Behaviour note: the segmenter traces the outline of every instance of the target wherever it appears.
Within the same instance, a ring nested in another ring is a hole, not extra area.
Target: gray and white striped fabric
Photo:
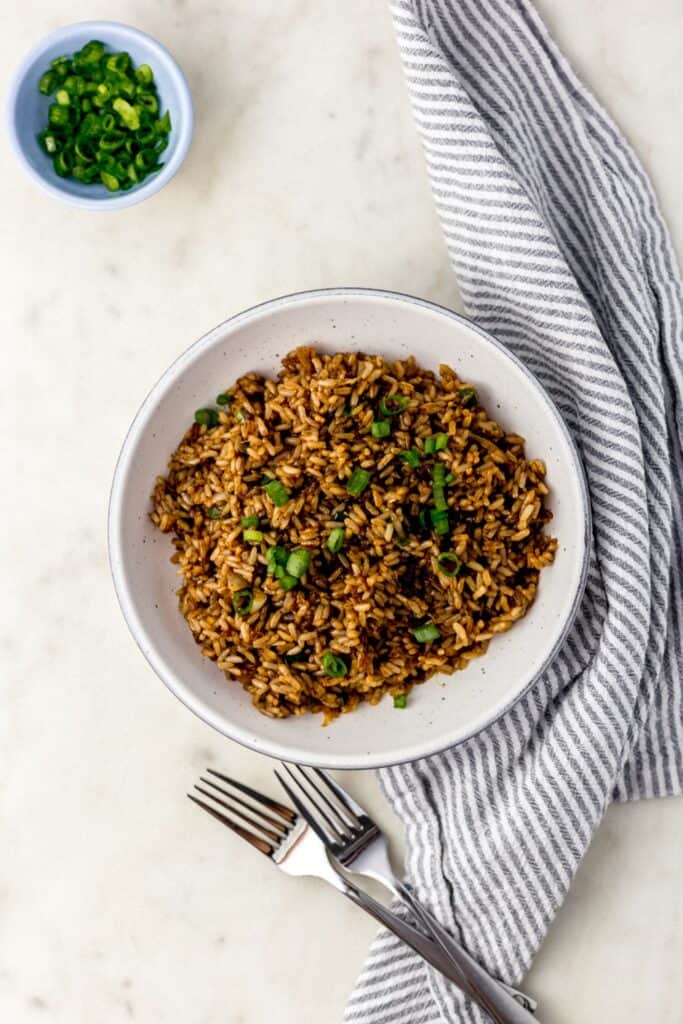
[[[513,983],[521,981],[571,883],[575,871],[610,801],[681,793],[683,786],[682,644],[683,606],[681,513],[683,356],[681,283],[670,241],[648,179],[619,131],[574,74],[527,0],[393,0],[392,11],[416,120],[423,140],[437,206],[468,314],[509,346],[546,384],[574,435],[585,463],[593,511],[593,553],[586,596],[570,637],[554,664],[521,702],[482,734],[445,754],[380,772],[384,790],[406,828],[408,876],[419,893],[488,969]],[[391,937],[380,932],[346,1012],[346,1024],[484,1022],[484,1017]]]

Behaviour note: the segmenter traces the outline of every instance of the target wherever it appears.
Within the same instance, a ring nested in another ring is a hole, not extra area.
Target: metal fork
[[[539,1024],[533,1013],[537,1005],[530,997],[488,974],[452,936],[394,873],[390,862],[386,838],[371,817],[344,789],[322,771],[283,763],[282,767],[296,786],[296,790],[275,770],[276,776],[294,804],[326,847],[334,863],[350,873],[373,878],[381,883],[406,904],[430,937],[463,973],[461,987],[490,1013],[496,1008],[505,1015],[501,1019],[519,1024]]]
[[[461,970],[433,941],[348,880],[333,864],[324,845],[305,819],[290,808],[260,793],[252,788],[213,769],[206,770],[213,778],[202,777],[194,789],[206,799],[187,793],[191,800],[271,860],[278,868],[293,876],[313,876],[323,879],[395,934],[429,963],[469,994]],[[496,1024],[527,1024],[525,1020],[488,1010]]]

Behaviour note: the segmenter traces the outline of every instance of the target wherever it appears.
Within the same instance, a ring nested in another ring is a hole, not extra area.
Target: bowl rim
[[[44,191],[70,205],[89,210],[108,211],[130,207],[153,195],[166,185],[178,171],[186,156],[193,136],[194,116],[191,93],[183,71],[168,49],[156,39],[142,30],[122,22],[107,20],[86,20],[61,27],[46,35],[28,51],[14,73],[8,93],[6,108],[6,124],[12,150],[23,169]],[[24,147],[16,128],[16,104],[21,87],[28,72],[48,47],[57,42],[70,40],[74,34],[86,31],[103,36],[112,29],[123,32],[145,44],[154,54],[154,60],[164,64],[174,84],[178,99],[178,124],[178,142],[170,159],[155,176],[126,192],[102,196],[98,198],[71,194],[38,172],[27,158]]]
[[[392,290],[367,287],[342,286],[298,291],[258,303],[229,317],[196,340],[173,361],[151,387],[138,409],[126,433],[115,466],[108,506],[107,535],[109,566],[118,603],[129,630],[144,658],[164,685],[194,714],[221,734],[251,750],[282,761],[338,770],[374,769],[408,763],[445,751],[472,739],[522,700],[553,661],[563,644],[572,625],[584,594],[589,568],[592,531],[591,509],[585,472],[576,443],[555,403],[542,384],[520,359],[495,338],[469,318],[435,302]],[[139,435],[159,395],[198,354],[230,326],[234,327],[257,316],[295,303],[323,297],[336,298],[369,297],[412,304],[447,317],[474,331],[511,361],[538,389],[566,440],[575,468],[581,493],[583,520],[583,540],[582,563],[573,600],[556,640],[536,673],[514,697],[480,715],[466,732],[449,742],[420,740],[402,753],[377,757],[363,753],[335,757],[332,753],[312,754],[304,748],[290,746],[285,749],[276,741],[262,738],[216,714],[178,680],[169,677],[156,653],[153,642],[146,646],[147,633],[138,617],[125,575],[118,532],[127,477]]]

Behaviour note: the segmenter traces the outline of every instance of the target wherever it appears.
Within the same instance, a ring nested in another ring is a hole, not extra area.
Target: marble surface
[[[1,511],[5,585],[1,591],[0,789],[0,1020],[9,1024],[114,1024],[131,1020],[152,1024],[307,1024],[338,1020],[375,927],[319,883],[284,879],[252,852],[199,817],[182,795],[190,779],[209,763],[270,787],[270,763],[227,742],[192,717],[152,675],[127,633],[115,603],[106,561],[105,520],[110,477],[123,434],[148,386],[191,341],[231,313],[278,293],[333,284],[362,284],[404,290],[457,307],[457,288],[447,262],[410,113],[387,10],[381,0],[176,1],[168,4],[120,0],[115,14],[167,43],[187,73],[196,103],[197,135],[185,166],[168,188],[142,206],[110,215],[71,210],[39,192],[12,161],[4,137],[0,150],[4,251],[0,296],[5,371],[1,380],[5,428],[0,439],[5,486]],[[674,800],[611,808],[526,984],[541,1000],[543,1024],[625,1020],[683,1022],[680,966],[683,961],[683,802]],[[653,176],[680,251],[683,247],[683,203],[680,191],[683,103],[683,9],[678,0],[542,0],[541,10],[576,65],[626,130]],[[36,39],[64,22],[113,16],[104,0],[35,1],[5,23],[0,46],[3,93],[11,67]],[[397,828],[371,774],[356,773],[347,781],[387,826],[400,850]]]

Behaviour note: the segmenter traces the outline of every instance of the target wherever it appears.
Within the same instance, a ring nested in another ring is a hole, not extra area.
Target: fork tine
[[[321,805],[314,795],[317,791],[310,783],[302,767],[298,765],[294,765],[298,770],[301,777],[294,774],[293,767],[281,761],[282,766],[287,772],[296,784],[303,795],[307,800],[315,808],[319,815],[323,820],[332,836],[333,841],[344,842],[346,838],[340,830],[338,826]],[[308,784],[308,788],[301,782],[302,777]],[[313,794],[309,791],[313,789]]]
[[[354,818],[357,824],[361,817],[369,817],[364,810],[340,785],[325,772],[317,768],[313,768],[312,770],[332,791],[347,812]]]
[[[226,775],[212,769],[208,767],[207,772],[239,790],[246,795],[250,797],[258,803],[262,804],[279,814],[292,824],[296,818],[295,813],[289,808],[266,796],[246,785]]]
[[[193,786],[198,792],[212,800],[228,811],[232,814],[240,818],[253,828],[257,829],[271,840],[276,843],[282,838],[282,834],[276,832],[269,828],[256,818],[253,818],[242,811],[216,796],[199,785]]]
[[[351,812],[347,802],[342,797],[343,790],[336,788],[323,772],[317,769],[305,769],[301,766],[297,766],[306,779],[309,785],[326,805],[352,834],[360,829],[360,824],[356,815]],[[324,791],[310,776],[311,771],[315,773],[328,788],[341,804],[341,808],[331,801]]]
[[[227,816],[216,810],[209,805],[190,794],[187,794],[188,798],[215,818],[233,831],[261,852],[271,857],[274,851],[273,846],[262,839],[255,836],[250,832],[231,820]]]
[[[329,839],[327,835],[311,813],[310,809],[293,790],[276,769],[274,769],[274,773],[279,782],[303,818],[312,829],[324,845],[327,846]]]
[[[290,826],[290,821],[285,822],[270,815],[260,809],[253,806],[227,790],[222,788],[208,778],[200,777],[200,781],[223,795],[233,802],[239,805],[252,813],[256,813],[262,818],[277,829],[286,832]],[[207,794],[216,799],[212,794]]]

